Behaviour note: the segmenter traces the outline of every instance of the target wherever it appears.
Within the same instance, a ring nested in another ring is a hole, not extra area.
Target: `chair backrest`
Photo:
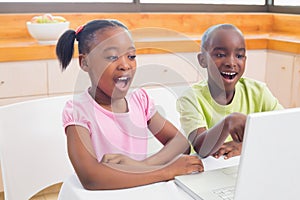
[[[66,139],[62,125],[62,111],[66,101],[72,96],[61,96],[59,97],[51,97],[3,106],[0,109],[0,154],[5,200],[24,200],[28,199],[41,190],[53,184],[61,182],[67,177],[71,175],[74,171],[68,157],[67,150]]]
[[[149,96],[153,99],[157,109],[159,113],[172,123],[177,128],[182,131],[181,129],[180,120],[180,116],[176,109],[176,102],[179,96],[181,96],[183,92],[187,89],[187,86],[159,86],[157,87],[149,87],[145,88],[146,91]],[[149,138],[148,143],[148,154],[152,154],[155,153],[162,148],[162,144],[158,142],[155,137],[150,135],[151,138]]]
[[[160,87],[145,88],[149,96],[153,99],[158,111],[159,111],[161,115],[162,115],[172,123],[179,129],[180,129],[180,125],[179,114],[176,109],[176,102],[179,97],[187,88],[186,86],[158,86]]]

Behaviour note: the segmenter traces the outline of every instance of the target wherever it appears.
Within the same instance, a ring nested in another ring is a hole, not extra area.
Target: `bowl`
[[[49,23],[37,23],[27,22],[27,27],[29,34],[41,44],[56,44],[56,43],[58,39],[65,31],[69,29],[69,24],[71,24],[67,21],[68,22]]]

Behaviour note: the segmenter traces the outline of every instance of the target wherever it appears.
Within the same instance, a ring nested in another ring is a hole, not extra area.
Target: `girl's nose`
[[[118,69],[121,70],[125,71],[131,69],[131,67],[128,60],[127,56],[124,55],[119,58]]]

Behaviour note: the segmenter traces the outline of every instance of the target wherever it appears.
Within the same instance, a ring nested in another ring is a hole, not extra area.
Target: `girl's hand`
[[[220,158],[218,157],[224,156],[224,159],[228,159],[232,157],[237,156],[241,154],[242,147],[242,143],[233,141],[225,143],[224,143],[217,152],[212,155],[216,158]]]
[[[204,170],[203,164],[201,160],[196,156],[186,155],[183,154],[174,159],[173,161],[168,164],[167,163],[166,172],[167,172],[169,176],[168,180],[174,179],[175,176],[188,174],[195,173],[203,172]]]
[[[101,162],[103,163],[112,164],[120,164],[134,166],[142,166],[146,165],[141,161],[138,161],[131,158],[122,154],[105,154],[102,158]]]

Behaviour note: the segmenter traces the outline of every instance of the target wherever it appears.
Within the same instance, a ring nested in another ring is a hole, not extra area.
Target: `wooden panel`
[[[281,34],[283,33],[296,36],[300,39],[300,25],[299,27],[300,21],[300,15],[281,14],[275,14],[277,15],[273,15],[273,28],[272,32],[278,33]]]
[[[286,52],[300,54],[300,40],[298,41],[293,42],[291,41],[286,41],[278,39],[270,39],[269,41],[268,39],[267,49],[272,50],[274,50]]]
[[[51,13],[54,15],[60,15],[66,18],[70,23],[70,28],[74,29],[78,26],[84,24],[90,20],[107,18],[118,19],[128,26],[128,28],[132,30],[147,27],[159,27],[185,33],[201,34],[211,25],[219,23],[233,23],[246,33],[250,33],[269,32],[272,27],[272,15],[268,14],[246,13],[172,13],[99,13],[84,13],[80,14],[76,13]],[[0,14],[0,29],[2,30],[0,33],[0,38],[31,38],[26,27],[26,21],[30,21],[33,16],[40,15],[42,13],[32,13],[28,14]],[[256,22],[260,20],[260,24]]]
[[[53,45],[39,45],[35,43],[29,43],[28,45],[24,44],[24,46],[14,47],[6,47],[0,48],[0,59],[2,62],[9,61],[28,60],[42,60],[50,58],[56,58],[55,51],[55,46]]]
[[[84,13],[80,14],[76,13],[51,13],[54,15],[60,15],[71,21],[70,28],[74,29],[88,21],[95,19],[112,18],[117,19],[125,23],[132,32],[138,50],[138,54],[151,54],[175,52],[193,52],[198,51],[202,33],[210,26],[219,23],[232,23],[239,27],[244,33],[246,40],[247,49],[267,49],[283,51],[293,53],[300,53],[300,38],[299,31],[300,15],[289,15],[265,13]],[[30,37],[26,27],[25,22],[29,20],[34,16],[42,14],[40,13],[31,13],[29,14],[0,14],[0,49],[0,62],[26,60],[32,60],[55,59],[55,45],[39,45],[35,40]],[[75,58],[78,55],[76,47]]]

